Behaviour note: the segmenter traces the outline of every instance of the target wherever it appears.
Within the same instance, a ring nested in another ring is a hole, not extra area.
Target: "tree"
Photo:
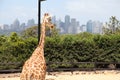
[[[19,38],[18,34],[16,32],[12,32],[10,36],[9,41],[13,42],[17,42]]]
[[[37,26],[33,26],[33,27],[28,28],[21,33],[21,35],[25,38],[33,37],[37,37],[37,33],[38,35],[37,30]]]
[[[111,16],[108,23],[107,21],[106,24],[103,29],[105,34],[111,34],[115,33],[117,33],[115,32],[120,30],[120,22],[115,16]]]

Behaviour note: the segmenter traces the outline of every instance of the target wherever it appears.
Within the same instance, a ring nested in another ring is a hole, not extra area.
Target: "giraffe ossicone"
[[[51,20],[51,16],[47,13],[45,13],[43,19],[41,26],[41,34],[39,43],[37,47],[32,54],[28,60],[24,63],[21,75],[20,76],[20,80],[45,80],[46,72],[46,62],[44,56],[44,49],[45,35],[45,28],[47,27],[51,28],[55,25],[53,24],[52,24]]]

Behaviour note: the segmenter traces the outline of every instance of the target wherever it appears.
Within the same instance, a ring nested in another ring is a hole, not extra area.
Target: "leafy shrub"
[[[118,34],[105,35],[101,35],[86,33],[80,33],[82,34],[72,35],[60,35],[50,37],[46,37],[45,48],[45,55],[46,61],[47,63],[52,62],[58,63],[59,62],[64,62],[61,64],[49,64],[49,66],[53,68],[66,67],[94,67],[93,64],[88,64],[84,65],[84,64],[79,65],[73,64],[67,64],[68,62],[72,63],[77,62],[114,62],[120,62],[120,35]],[[14,67],[15,68],[17,68],[22,67],[22,66],[26,59],[27,59],[30,57],[34,50],[37,46],[37,38],[32,37],[24,38],[23,38],[19,36],[15,33],[13,33],[9,36],[7,36],[1,35],[0,38],[1,43],[0,44],[0,62],[6,62],[4,63],[11,62],[18,62],[22,63]],[[13,68],[12,65],[11,68]],[[8,67],[3,67],[6,68]]]

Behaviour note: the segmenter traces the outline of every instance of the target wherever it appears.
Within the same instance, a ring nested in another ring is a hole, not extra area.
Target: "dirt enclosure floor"
[[[108,70],[110,71],[106,70],[101,70],[103,71],[81,71],[67,72],[55,72],[47,73],[46,78],[46,80],[120,80],[120,71],[116,70]],[[20,80],[20,73],[14,73],[12,74],[0,74],[0,80]]]

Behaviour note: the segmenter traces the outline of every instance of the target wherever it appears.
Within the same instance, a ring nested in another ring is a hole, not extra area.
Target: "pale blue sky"
[[[80,20],[80,24],[85,24],[88,20],[92,19],[93,20],[98,20],[102,22],[108,21],[109,17],[112,16],[116,16],[120,21],[120,9],[119,11],[120,5],[120,0],[47,0],[43,2],[42,3],[42,14],[46,12],[48,12],[52,15],[56,15],[57,19],[59,19],[59,18],[63,20],[64,16],[68,14],[69,15],[73,18],[76,18],[79,22]],[[13,21],[17,18],[21,23],[24,22],[26,23],[28,19],[35,19],[36,24],[37,23],[38,11],[37,13],[38,7],[38,0],[0,0],[0,24],[9,24],[13,23]]]

